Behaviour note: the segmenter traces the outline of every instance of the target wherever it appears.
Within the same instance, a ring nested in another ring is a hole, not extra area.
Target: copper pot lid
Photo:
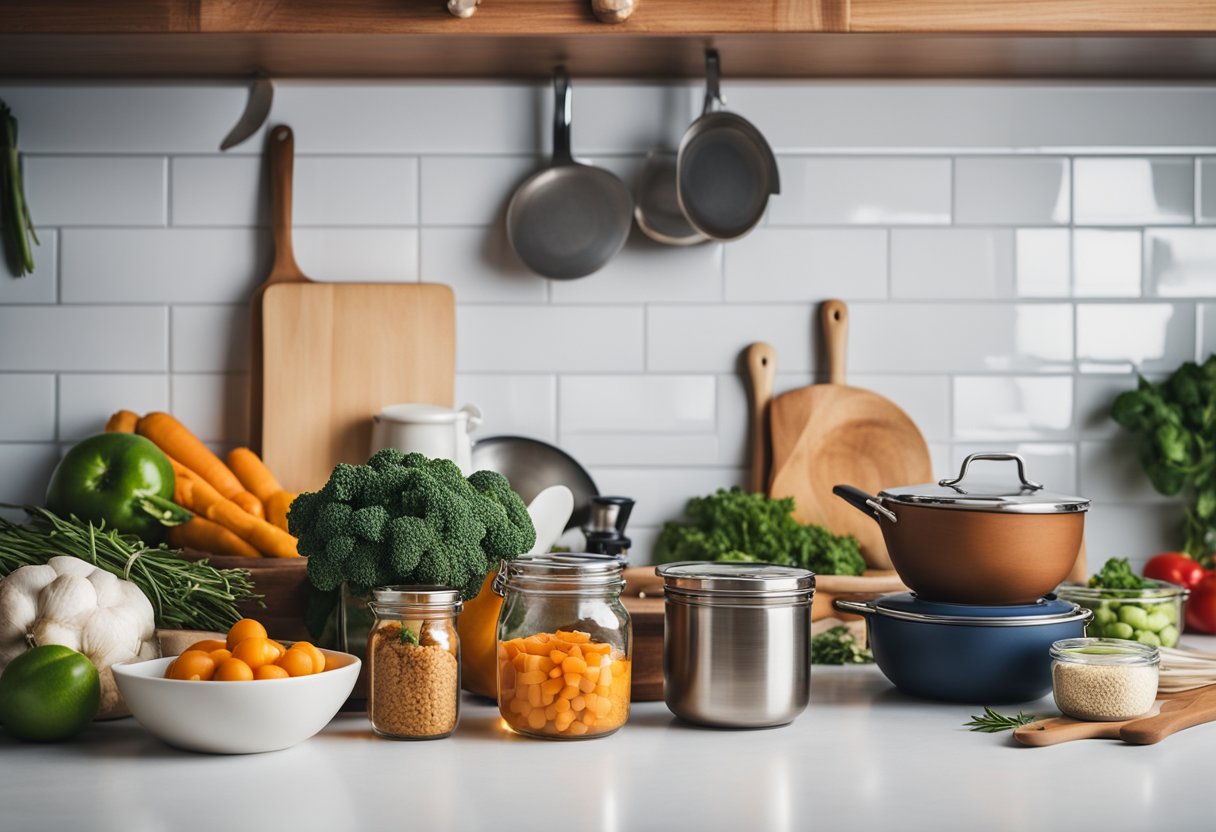
[[[1024,461],[1021,456],[1011,453],[973,453],[964,458],[958,477],[928,484],[905,486],[883,490],[878,495],[882,500],[902,504],[940,508],[1026,514],[1046,514],[1083,512],[1088,510],[1091,501],[1084,498],[1047,492],[1042,485],[1026,477]],[[1016,462],[1020,484],[973,481],[964,483],[970,464],[978,460]]]

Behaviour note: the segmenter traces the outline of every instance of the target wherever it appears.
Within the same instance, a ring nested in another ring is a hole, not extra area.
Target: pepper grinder
[[[632,498],[617,496],[596,496],[591,499],[590,522],[582,528],[586,541],[586,552],[611,555],[618,557],[627,563],[631,539],[623,534],[635,503]]]

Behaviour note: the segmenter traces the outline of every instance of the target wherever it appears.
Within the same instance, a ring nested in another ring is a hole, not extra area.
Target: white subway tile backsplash
[[[776,349],[778,370],[790,371],[807,370],[813,366],[812,357],[814,350],[811,325],[813,310],[810,305],[777,305],[769,306],[732,304],[726,305],[653,306],[647,310],[646,370],[660,372],[719,372],[737,367],[742,353],[751,342],[767,341]]]
[[[888,231],[877,229],[826,229],[761,227],[725,248],[725,299],[730,302],[811,301],[838,296],[847,300],[881,299],[887,296]]]
[[[163,307],[83,306],[0,306],[0,370],[21,371],[102,371],[163,372],[167,369],[167,309]]]
[[[59,447],[52,443],[0,443],[0,503],[43,505],[51,474],[60,458]],[[26,519],[24,513],[18,510],[0,509],[0,515],[17,522]]]
[[[1196,357],[1201,362],[1216,352],[1216,304],[1205,303],[1198,306],[1198,353]]]
[[[55,376],[47,374],[0,374],[0,403],[3,415],[0,421],[0,442],[47,442],[55,440],[55,423],[56,401]]]
[[[412,157],[386,156],[299,156],[294,161],[294,223],[298,226],[416,225],[418,221],[419,185],[418,160]]]
[[[973,440],[1059,438],[1071,434],[1073,411],[1073,378],[1069,376],[956,376],[953,387],[953,422],[955,438]]]
[[[248,370],[250,346],[249,342],[250,310],[248,306],[222,305],[173,306],[170,319],[170,365],[173,372],[231,372]]]
[[[569,434],[562,432],[560,446],[585,466],[625,466],[660,467],[719,466],[719,440],[715,434],[690,434],[686,435],[627,433],[587,433]]]
[[[1066,297],[1070,294],[1071,234],[1068,229],[1051,229],[1030,228],[1015,230],[1015,291],[1018,297]]]
[[[644,312],[641,308],[620,306],[549,307],[541,306],[476,306],[457,307],[457,370],[462,373],[497,372],[635,372],[643,369]]]
[[[58,255],[58,232],[51,229],[36,228],[39,244],[33,246],[34,269],[32,273],[17,278],[10,272],[6,261],[0,262],[0,305],[31,304],[53,304],[56,300],[58,289],[57,263]]]
[[[1184,507],[1181,501],[1159,504],[1140,504],[1102,500],[1093,503],[1086,517],[1085,538],[1090,573],[1096,572],[1106,560],[1113,557],[1128,558],[1133,569],[1139,573],[1149,558],[1161,551],[1180,549],[1183,542]]]
[[[1190,305],[1147,304],[1078,304],[1076,314],[1077,338],[1077,358],[1080,369],[1087,372],[1170,372],[1184,361],[1193,359],[1195,344],[1195,310]]]
[[[452,286],[458,303],[544,303],[548,296],[548,281],[530,272],[514,253],[503,226],[499,224],[491,227],[421,228],[421,279],[426,282],[444,283]]]
[[[171,189],[171,226],[259,226],[270,225],[270,191],[266,165],[260,156],[227,156],[191,156],[172,158],[170,165]]]
[[[271,253],[267,235],[248,229],[173,229],[72,229],[62,232],[62,256],[61,271],[62,301],[66,303],[243,303],[268,272]]]
[[[943,158],[820,158],[783,156],[778,159],[783,192],[769,201],[769,220],[771,225],[831,224],[948,224],[951,219],[951,161]]]
[[[1049,225],[1067,223],[1070,217],[1070,173],[1068,159],[1048,157],[963,157],[956,160],[954,171],[955,202],[954,207],[954,221],[959,224],[1002,224]]]
[[[419,241],[417,228],[320,228],[311,227],[297,229],[294,234],[295,254],[301,269],[313,280],[324,282],[414,282],[418,280],[419,258]]]
[[[563,435],[593,433],[668,433],[679,434],[712,432],[715,426],[716,382],[714,376],[641,375],[623,376],[566,376],[559,378],[559,423]]]
[[[997,304],[957,303],[933,305],[898,303],[876,304],[854,304],[851,309],[848,362],[851,373],[962,373],[1022,371],[1057,371],[1071,369],[1073,357],[1072,307],[1062,304]]]
[[[551,375],[510,375],[461,373],[456,376],[455,403],[458,408],[470,402],[479,408],[484,419],[473,435],[474,440],[484,437],[506,435],[523,435],[549,442],[556,441],[556,425],[557,397],[556,378]]]
[[[624,248],[598,272],[577,280],[551,282],[551,298],[554,303],[692,302],[709,302],[722,300],[722,273],[723,243],[712,242],[686,247],[660,245],[635,229]]]
[[[894,299],[983,299],[1012,297],[1014,293],[1014,261],[1013,232],[1008,229],[893,229],[891,233],[891,294]]]
[[[1109,439],[1120,434],[1123,429],[1109,417],[1115,397],[1124,392],[1136,389],[1139,377],[1133,373],[1121,374],[1090,374],[1077,376],[1074,391],[1076,405],[1075,420],[1081,439]],[[1159,381],[1160,377],[1156,375],[1148,375],[1150,381]]]
[[[1147,294],[1162,297],[1194,296],[1209,297],[1216,296],[1216,228],[1197,228],[1193,229],[1151,229],[1144,232],[1145,259],[1147,272]]]
[[[629,496],[637,501],[630,520],[631,527],[661,526],[665,522],[678,520],[684,516],[684,510],[689,498],[709,494],[720,488],[728,488],[734,485],[744,485],[745,473],[741,468],[673,468],[661,469],[636,467],[622,468],[596,466],[589,469],[600,493]]]
[[[248,395],[249,379],[246,374],[174,374],[171,378],[171,413],[204,442],[239,445],[248,442]]]
[[[141,415],[154,411],[165,411],[169,409],[169,378],[162,374],[60,374],[59,382],[58,440],[74,442],[103,431],[107,420],[116,411],[126,409]]]
[[[1077,494],[1077,463],[1076,448],[1075,444],[1062,442],[1006,443],[998,444],[956,444],[953,448],[953,462],[951,476],[956,476],[964,458],[972,453],[1011,452],[1024,457],[1027,478],[1044,485],[1046,489],[1054,493]],[[1019,484],[1015,463],[1002,461],[975,461],[968,470],[967,479],[973,478],[981,482],[1008,484],[1014,486]]]
[[[1197,159],[1197,213],[1196,222],[1204,224],[1216,223],[1216,158],[1208,158]]]
[[[1074,200],[1075,222],[1080,225],[1145,225],[1191,223],[1194,213],[1194,170],[1191,158],[1082,158],[1074,160],[1075,195]]]
[[[1080,444],[1080,493],[1096,502],[1122,502],[1155,503],[1178,501],[1176,497],[1165,497],[1154,489],[1140,462],[1136,439],[1125,433],[1106,441],[1085,441]]]
[[[543,159],[529,155],[525,156],[428,156],[421,159],[421,220],[424,225],[489,225],[503,222],[508,202],[517,187],[532,173],[540,169],[545,163]]]
[[[53,226],[161,226],[166,223],[167,163],[162,157],[81,156],[27,156],[24,160],[24,178],[27,198],[38,223]]]
[[[1141,234],[1139,230],[1130,231],[1091,229],[1075,229],[1072,239],[1074,295],[1078,297],[1138,297],[1141,293]]]

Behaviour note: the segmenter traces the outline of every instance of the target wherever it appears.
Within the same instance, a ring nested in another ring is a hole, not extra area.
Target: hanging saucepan
[[[710,49],[706,51],[707,85],[703,113],[685,132],[679,147],[677,165],[677,194],[681,210],[691,225],[707,237],[728,242],[746,235],[762,218],[770,195],[779,193],[779,174],[773,152],[761,133],[747,120],[733,113],[722,111],[723,102],[719,89],[720,65],[718,51]]]
[[[668,245],[688,246],[706,242],[709,238],[694,228],[682,212],[677,195],[677,155],[671,152],[653,151],[647,157],[637,185],[634,216],[640,230],[654,241]]]
[[[1041,485],[1026,479],[1022,457],[1008,453],[979,453],[966,456],[958,477],[928,484],[886,489],[874,496],[850,485],[836,485],[833,492],[875,520],[881,528],[892,564],[906,585],[924,599],[965,604],[1029,604],[1054,589],[1069,574],[1081,546],[1087,499],[1046,493]],[[962,484],[969,466],[976,460],[1016,461],[1021,486]]]
[[[514,193],[507,209],[507,233],[512,246],[525,265],[538,274],[552,279],[572,279],[589,275],[604,266],[623,246],[631,228],[633,201],[631,193],[620,179],[608,171],[576,162],[571,153],[571,86],[564,66],[554,71],[555,106],[553,158],[550,166],[532,175]]]

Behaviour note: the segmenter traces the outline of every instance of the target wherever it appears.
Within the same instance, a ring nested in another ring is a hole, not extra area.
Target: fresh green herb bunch
[[[1165,382],[1154,384],[1141,377],[1137,389],[1120,394],[1113,403],[1111,415],[1118,424],[1138,437],[1141,463],[1155,489],[1169,497],[1186,492],[1191,500],[1186,512],[1184,552],[1207,566],[1212,566],[1213,539],[1216,535],[1216,355],[1212,355],[1201,365],[1191,362],[1183,363]]]
[[[536,534],[526,507],[501,473],[480,470],[466,479],[452,461],[386,449],[375,454],[366,465],[338,464],[321,491],[302,494],[292,502],[288,516],[289,531],[298,538],[299,553],[309,556],[308,575],[315,589],[333,594],[344,581],[358,594],[388,584],[435,584],[459,588],[466,600],[476,596],[488,571],[503,559],[512,559],[532,548]]]
[[[816,664],[839,665],[869,663],[874,661],[872,654],[864,647],[846,626],[837,625],[813,637],[811,643],[811,663]]]
[[[1089,580],[1089,586],[1097,588],[1110,589],[1135,590],[1153,587],[1157,586],[1157,582],[1137,575],[1126,558],[1109,558],[1099,572],[1095,573]]]
[[[685,509],[691,525],[670,522],[665,525],[656,542],[653,558],[659,563],[689,560],[730,561],[759,561],[807,568],[819,574],[860,575],[866,567],[855,537],[835,535],[821,526],[801,524],[793,518],[794,502],[792,498],[774,499],[734,487],[710,495],[691,499]]]
[[[30,215],[24,192],[20,157],[17,144],[17,121],[6,104],[0,100],[0,236],[9,269],[18,278],[33,271],[34,265],[32,248],[29,243],[39,244]]]

